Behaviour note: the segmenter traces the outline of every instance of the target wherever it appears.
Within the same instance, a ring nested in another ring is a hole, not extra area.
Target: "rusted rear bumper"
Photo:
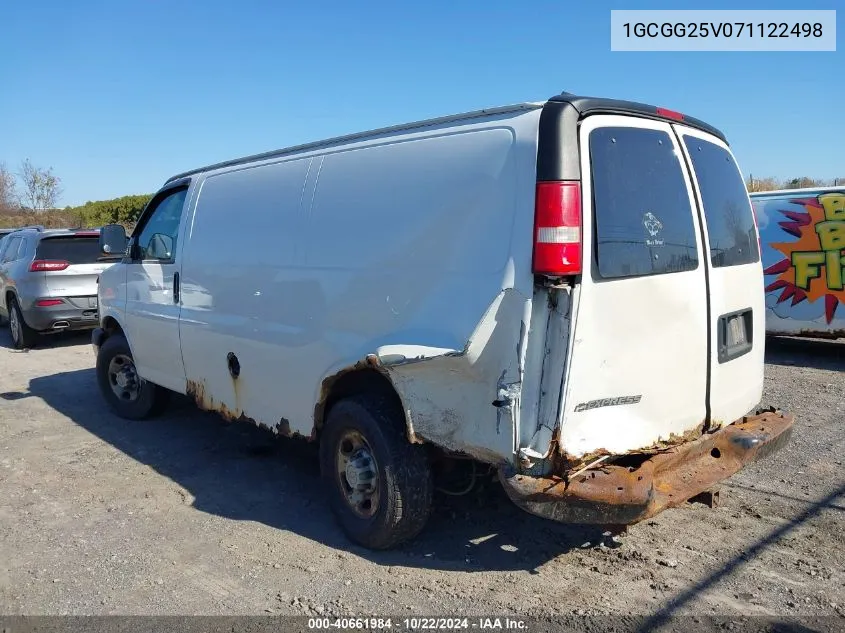
[[[510,499],[520,507],[530,513],[560,522],[607,525],[629,525],[653,516],[666,508],[681,504],[737,472],[745,465],[777,451],[789,441],[794,420],[793,416],[773,411],[745,417],[711,434],[653,455],[636,467],[613,464],[603,464],[580,474],[572,481],[556,476],[536,477],[517,474],[509,465],[499,470],[499,477]]]

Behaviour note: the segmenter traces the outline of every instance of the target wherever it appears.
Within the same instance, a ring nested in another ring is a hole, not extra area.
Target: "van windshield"
[[[714,268],[756,263],[760,258],[753,215],[746,188],[737,165],[728,151],[717,144],[698,138],[685,135],[684,142],[689,153],[701,194],[709,238],[711,263]]]
[[[49,260],[60,260],[67,261],[71,265],[97,263],[100,256],[98,237],[88,237],[64,236],[62,237],[45,238],[40,241],[37,250],[36,259]]]

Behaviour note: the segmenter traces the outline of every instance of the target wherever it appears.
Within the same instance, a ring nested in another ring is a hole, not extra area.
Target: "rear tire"
[[[96,363],[96,374],[99,387],[104,398],[112,410],[120,417],[132,420],[146,419],[162,412],[169,399],[170,392],[163,388],[140,378],[137,374],[129,345],[123,334],[113,334],[107,338],[99,350]]]
[[[331,508],[347,538],[370,549],[382,550],[391,548],[418,535],[424,528],[431,511],[433,488],[431,470],[425,449],[419,445],[412,445],[406,438],[403,412],[387,397],[375,393],[343,399],[332,406],[327,415],[320,443],[321,474],[328,493]]]
[[[13,344],[16,349],[23,349],[35,347],[38,339],[38,332],[27,325],[24,319],[18,302],[15,297],[10,297],[8,301],[9,323],[9,329]]]

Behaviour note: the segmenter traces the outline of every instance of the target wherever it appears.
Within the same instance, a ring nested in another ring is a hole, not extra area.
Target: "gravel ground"
[[[739,473],[723,486],[718,508],[689,504],[632,527],[618,546],[587,529],[557,525],[515,509],[495,484],[463,498],[441,496],[427,530],[414,542],[397,551],[376,554],[350,545],[335,525],[320,491],[315,448],[303,442],[276,439],[252,427],[225,423],[179,399],[161,419],[139,423],[126,422],[108,413],[97,391],[87,334],[52,339],[28,352],[14,352],[4,331],[0,336],[0,614],[250,614],[419,615],[528,614],[557,617],[562,614],[666,614],[671,613],[845,616],[845,475],[842,468],[845,443],[845,344],[785,339],[768,343],[765,402],[795,413],[797,420],[792,442],[784,451]]]

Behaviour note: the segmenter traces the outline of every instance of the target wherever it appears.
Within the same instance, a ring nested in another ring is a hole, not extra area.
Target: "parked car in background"
[[[0,228],[0,248],[2,248],[5,238],[12,233],[21,230],[31,228],[41,230],[45,228],[41,225],[32,225],[30,226],[21,227],[13,228]]]
[[[99,231],[59,229],[47,229],[32,227],[17,230],[5,236],[0,251],[0,315],[8,320],[9,330],[16,348],[32,347],[37,343],[40,334],[96,327],[98,318],[97,291],[97,277],[112,262],[101,256],[98,244]]]
[[[2,250],[3,246],[8,235],[14,231],[16,229],[0,229],[0,250]]]
[[[794,189],[754,193],[750,195],[760,229],[764,274],[766,278],[766,329],[769,334],[826,337],[845,337],[845,223],[845,186],[838,187]]]
[[[0,237],[7,235],[13,232],[25,229],[32,229],[43,230],[46,228],[42,225],[28,225],[19,227],[11,228],[0,228]]]
[[[409,124],[221,163],[174,176],[151,198],[129,241],[120,225],[102,227],[102,251],[126,255],[100,278],[101,326],[92,333],[101,395],[119,415],[137,420],[160,411],[170,390],[191,395],[205,410],[320,442],[320,464],[330,503],[347,536],[369,548],[388,548],[420,532],[432,505],[434,456],[470,457],[497,469],[510,499],[529,512],[566,523],[633,524],[694,496],[785,443],[793,418],[780,412],[753,412],[763,392],[764,343],[763,277],[754,218],[740,171],[722,133],[702,121],[650,105],[562,94],[540,103],[525,103]]]

